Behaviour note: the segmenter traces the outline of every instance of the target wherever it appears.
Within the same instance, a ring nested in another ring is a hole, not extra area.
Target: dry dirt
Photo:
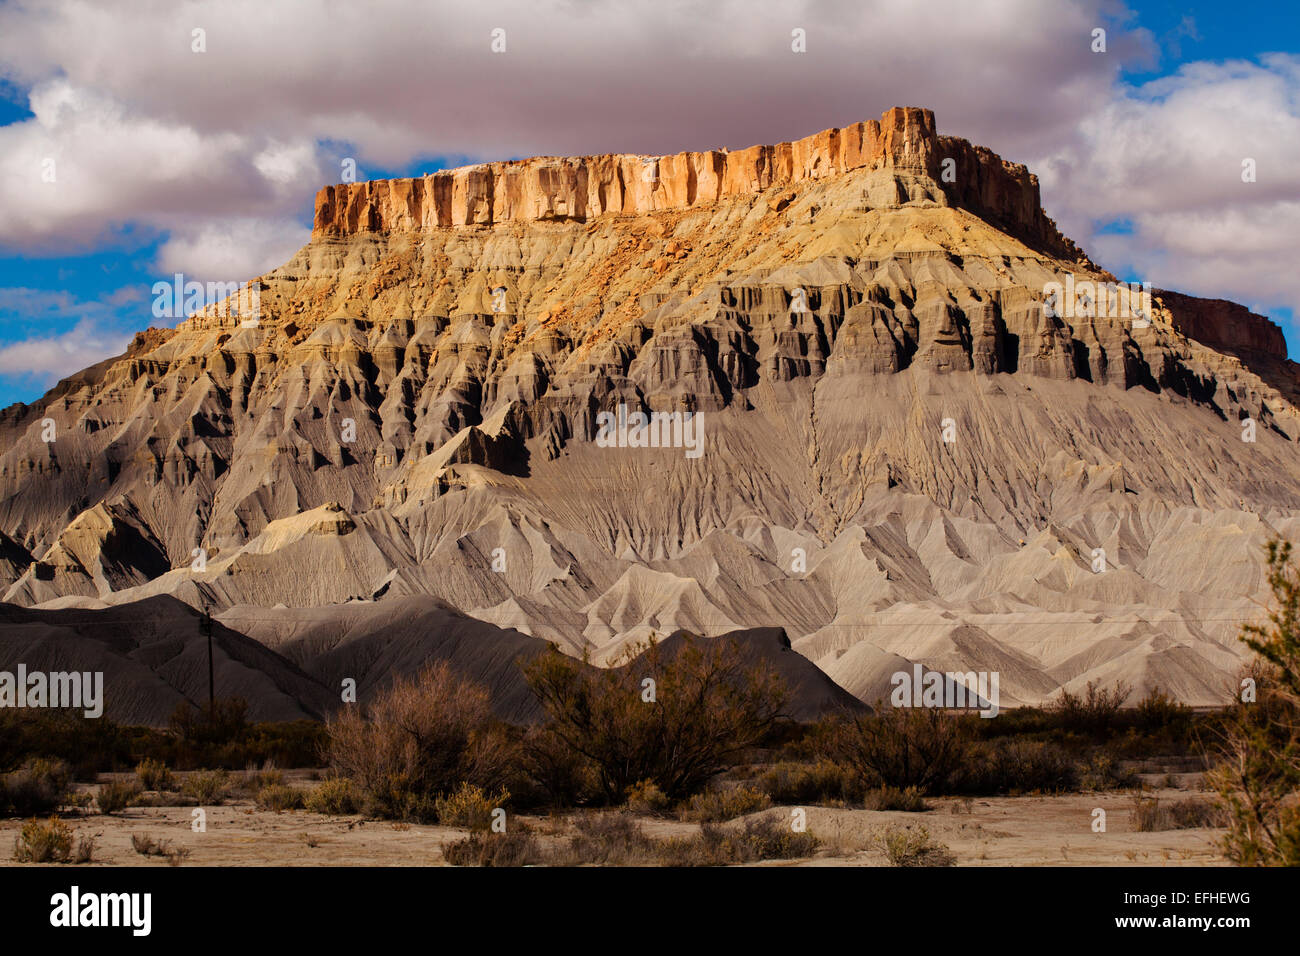
[[[814,858],[759,864],[783,866],[886,866],[889,860],[878,844],[880,835],[894,827],[925,826],[932,838],[948,846],[959,866],[1197,866],[1226,865],[1217,848],[1224,831],[1206,828],[1137,833],[1132,823],[1133,797],[1128,791],[1042,796],[931,799],[932,811],[913,813],[807,807],[807,828],[823,841]],[[191,807],[131,808],[112,816],[93,814],[66,817],[78,836],[92,835],[96,842],[93,865],[168,866],[166,859],[140,856],[132,849],[132,835],[145,835],[191,851],[182,866],[446,866],[440,847],[468,835],[461,829],[322,815],[299,810],[280,812],[257,810],[249,799],[239,799],[206,810],[206,832],[191,831]],[[525,822],[545,843],[562,840],[574,831],[569,818],[522,815],[511,820]],[[647,834],[656,837],[687,837],[699,831],[697,824],[646,817],[638,819]],[[6,865],[13,865],[10,851],[22,821],[0,820],[0,843]],[[1194,791],[1163,789],[1146,792],[1168,802],[1198,796]],[[1092,832],[1093,809],[1106,810],[1107,833]],[[311,786],[304,771],[290,775],[295,786]],[[792,808],[778,807],[763,812],[789,819]]]

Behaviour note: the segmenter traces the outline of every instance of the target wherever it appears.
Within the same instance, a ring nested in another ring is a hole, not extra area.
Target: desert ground
[[[807,829],[822,841],[813,857],[763,861],[762,866],[890,866],[880,838],[892,828],[926,828],[932,840],[947,845],[957,866],[1192,866],[1225,865],[1217,847],[1224,830],[1207,828],[1138,832],[1134,824],[1134,791],[973,798],[930,798],[930,810],[918,813],[810,806],[805,808]],[[91,865],[134,866],[448,866],[441,847],[469,836],[465,829],[367,819],[361,815],[329,816],[302,810],[274,811],[258,809],[250,799],[232,798],[221,805],[206,807],[206,832],[192,831],[192,806],[131,807],[108,816],[92,812],[64,815],[78,837],[93,836],[96,847]],[[574,821],[582,812],[625,813],[621,811],[578,811],[552,816],[519,815],[508,818],[507,827],[524,825],[544,844],[558,845],[574,833]],[[687,837],[700,833],[700,825],[662,817],[636,816],[645,834],[656,838]],[[1144,789],[1144,796],[1172,802],[1199,796],[1197,775],[1189,774]],[[132,837],[148,837],[182,851],[173,864],[164,855],[141,855],[133,848]],[[0,848],[9,849],[21,828],[22,820],[0,820]],[[286,773],[288,783],[305,789],[313,785],[311,770]],[[791,820],[793,807],[774,807],[752,815]],[[1094,810],[1106,812],[1106,832],[1093,832]],[[740,828],[748,818],[743,817],[722,826]]]

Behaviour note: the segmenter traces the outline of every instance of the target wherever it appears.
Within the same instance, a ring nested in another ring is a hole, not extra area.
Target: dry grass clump
[[[443,856],[453,866],[510,867],[537,865],[546,862],[546,858],[535,836],[526,828],[516,827],[504,833],[474,832],[466,839],[442,845]]]
[[[293,787],[281,784],[272,784],[264,787],[258,791],[255,797],[255,804],[259,809],[279,812],[300,809],[304,807],[304,797],[303,792]]]
[[[482,788],[464,781],[459,788],[448,796],[435,798],[435,806],[438,821],[441,825],[466,828],[472,831],[485,831],[491,828],[494,811],[503,807],[509,801],[510,793],[503,788],[494,794],[488,794]]]
[[[106,815],[113,814],[134,804],[143,792],[143,788],[138,779],[127,779],[123,780],[112,780],[97,787],[95,800],[100,812]]]
[[[671,801],[652,780],[644,780],[627,789],[627,809],[634,814],[657,816],[666,814],[671,806]]]
[[[348,778],[335,777],[326,779],[304,796],[304,808],[312,812],[330,815],[351,815],[360,812],[362,798]]]
[[[165,792],[176,789],[175,778],[165,763],[147,757],[138,764],[135,771],[142,788],[147,791]]]
[[[955,859],[946,845],[933,841],[926,826],[914,827],[892,827],[881,836],[881,844],[891,864],[897,867],[917,867],[950,866],[955,864]]]
[[[827,758],[808,763],[784,761],[769,767],[759,778],[758,785],[774,803],[782,805],[825,805],[840,806],[860,800],[863,790],[861,783],[852,772]]]
[[[1164,803],[1157,798],[1137,795],[1134,800],[1134,829],[1140,832],[1152,832],[1182,829],[1214,828],[1228,826],[1229,815],[1226,809],[1215,800],[1192,798]]]
[[[924,812],[930,809],[918,787],[898,788],[886,786],[869,791],[863,799],[864,809],[878,811]]]
[[[163,857],[168,860],[169,865],[177,866],[192,854],[189,848],[177,846],[166,840],[156,841],[150,836],[146,834],[133,834],[131,838],[132,846],[136,853],[143,856],[154,856]]]
[[[75,834],[70,827],[55,815],[46,820],[31,819],[24,824],[15,844],[14,860],[18,862],[43,863],[53,862],[62,863],[82,863],[91,862],[95,844],[92,837],[82,837],[74,843]]]
[[[182,787],[182,792],[196,800],[200,805],[220,805],[225,797],[229,786],[228,773],[224,770],[215,770],[211,771],[198,771],[187,775]]]
[[[702,824],[699,834],[686,838],[675,838],[659,841],[655,854],[662,864],[672,866],[722,866],[757,862],[768,859],[793,859],[813,855],[820,844],[819,839],[809,831],[796,832],[773,816],[746,820],[741,829],[730,829],[711,823]]]
[[[772,805],[771,799],[765,792],[749,787],[742,786],[732,788],[712,790],[694,795],[680,810],[679,815],[682,820],[693,822],[722,822],[767,809]]]

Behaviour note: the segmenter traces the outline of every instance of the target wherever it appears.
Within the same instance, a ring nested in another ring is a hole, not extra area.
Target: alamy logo
[[[1151,283],[1113,283],[1077,280],[1074,274],[1066,274],[1065,283],[1053,281],[1046,283],[1043,288],[1045,314],[1050,317],[1071,318],[1133,318],[1135,325],[1144,326],[1149,324],[1151,311]]]
[[[186,281],[182,273],[176,273],[171,282],[161,281],[154,283],[151,290],[154,296],[152,313],[155,318],[183,318],[196,314],[202,314],[223,318],[239,318],[243,327],[256,327],[260,319],[260,281],[252,284],[245,282],[209,282],[205,284],[194,280]]]
[[[921,664],[916,663],[912,672],[900,671],[892,674],[890,702],[895,707],[917,707],[959,709],[978,709],[982,718],[994,718],[1000,710],[999,672],[942,672],[935,670],[925,672]]]
[[[68,893],[56,893],[51,898],[50,924],[54,927],[66,928],[87,927],[130,927],[136,937],[148,936],[151,931],[151,893],[81,893],[78,886],[73,885]]]
[[[103,672],[28,672],[25,664],[19,663],[16,672],[0,671],[0,708],[59,708],[82,709],[85,717],[94,719],[103,715]]]
[[[639,410],[629,413],[626,404],[620,403],[616,412],[604,411],[598,413],[596,443],[599,447],[638,448],[685,448],[685,458],[698,459],[703,453],[704,431],[703,413],[694,412],[651,412],[648,416]]]

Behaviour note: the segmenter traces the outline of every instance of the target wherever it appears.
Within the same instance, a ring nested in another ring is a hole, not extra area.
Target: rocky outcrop
[[[39,401],[0,412],[0,574],[12,603],[118,603],[165,593],[197,605],[299,608],[432,595],[468,614],[612,663],[629,643],[681,627],[709,633],[782,626],[794,648],[861,695],[874,694],[897,660],[1004,667],[1003,694],[1027,702],[1092,679],[1125,675],[1209,703],[1236,660],[1234,632],[1263,596],[1262,541],[1300,531],[1300,379],[1274,325],[1237,307],[1160,292],[1148,316],[1045,300],[1052,283],[1113,283],[1054,230],[1029,172],[963,140],[938,136],[928,111],[908,109],[780,146],[654,158],[621,156],[531,160],[322,191],[313,239],[284,266],[258,278],[259,321],[216,306],[135,341],[127,353],[66,379]],[[601,421],[654,420],[655,441],[602,441]],[[1098,548],[1111,571],[1090,570]]]
[[[1152,296],[1169,308],[1174,327],[1183,335],[1216,349],[1234,353],[1259,353],[1281,359],[1287,356],[1286,342],[1281,328],[1265,317],[1251,312],[1244,306],[1224,300],[1199,298],[1164,290],[1155,290]]]
[[[965,140],[938,136],[932,111],[918,108],[891,108],[880,119],[822,131],[796,141],[729,151],[685,152],[667,156],[608,155],[480,164],[408,179],[382,180],[323,187],[317,195],[313,231],[316,236],[346,236],[364,233],[425,232],[440,228],[546,221],[586,221],[606,215],[636,215],[708,205],[866,168],[899,175],[879,178],[872,185],[876,198],[905,202],[920,199],[954,203],[987,218],[1008,233],[1062,258],[1083,259],[1083,253],[1062,237],[1041,209],[1037,179],[1022,165],[1006,163],[986,149],[973,147]]]

